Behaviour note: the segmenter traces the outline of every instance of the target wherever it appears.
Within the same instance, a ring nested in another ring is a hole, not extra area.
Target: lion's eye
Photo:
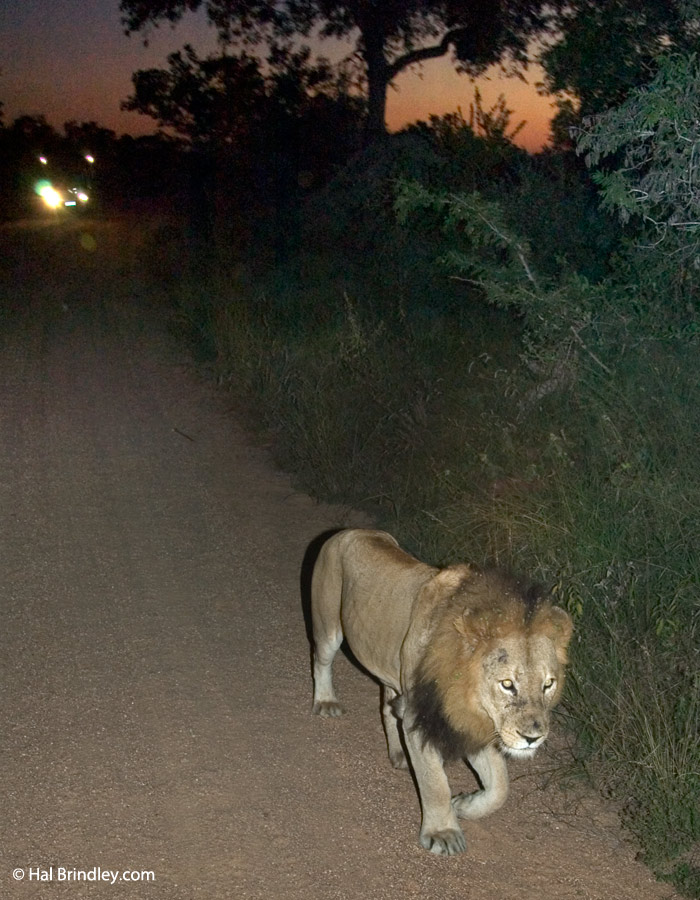
[[[515,685],[511,679],[505,679],[500,682],[500,686],[501,686],[503,690],[509,693],[516,693]]]
[[[554,684],[554,679],[550,678],[545,681],[543,686],[543,690],[546,691],[552,688]]]

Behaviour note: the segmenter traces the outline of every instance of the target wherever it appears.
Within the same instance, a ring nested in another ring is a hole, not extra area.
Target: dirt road
[[[337,683],[349,715],[334,722],[310,716],[309,652],[300,597],[300,568],[308,542],[326,529],[346,523],[348,515],[298,494],[226,412],[226,398],[192,372],[185,350],[168,334],[165,298],[145,274],[154,250],[125,225],[4,228],[0,237],[0,343],[0,377],[1,765],[3,793],[0,898],[92,898],[376,900],[399,898],[566,900],[659,900],[673,895],[635,861],[610,812],[593,801],[569,810],[557,789],[540,793],[527,765],[514,766],[514,794],[504,810],[467,828],[468,854],[446,861],[418,848],[419,806],[411,778],[388,767],[380,721],[377,688],[344,658],[337,662]],[[472,783],[466,768],[450,771],[455,791]]]

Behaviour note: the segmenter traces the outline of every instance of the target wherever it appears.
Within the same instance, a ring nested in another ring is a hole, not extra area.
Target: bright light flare
[[[87,193],[80,191],[75,195],[77,196],[77,200],[81,202],[82,203],[87,203],[89,199],[89,197]]]
[[[40,196],[45,204],[51,209],[55,209],[62,205],[63,199],[60,193],[47,181],[41,181],[36,184],[35,192]]]
[[[89,164],[93,164],[95,162],[95,158],[90,154],[86,154],[84,158]]]
[[[62,198],[59,192],[52,187],[47,187],[42,191],[40,195],[47,206],[52,209],[58,208],[63,202]]]
[[[42,155],[38,157],[39,160],[42,165],[47,165],[48,163],[48,161],[46,157]]]

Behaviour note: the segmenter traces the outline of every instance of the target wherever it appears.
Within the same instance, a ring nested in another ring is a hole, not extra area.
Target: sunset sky
[[[138,69],[166,66],[166,55],[189,41],[202,56],[216,47],[216,39],[203,14],[188,15],[174,28],[164,24],[152,34],[149,46],[144,48],[141,36],[125,37],[120,21],[119,0],[0,0],[0,33],[3,39],[0,54],[0,101],[4,102],[4,119],[6,124],[21,114],[44,114],[53,127],[60,128],[66,120],[94,121],[119,133],[143,134],[155,131],[155,122],[150,118],[120,111],[120,102],[132,92],[131,74]],[[427,62],[420,71],[403,73],[396,81],[396,90],[389,91],[387,120],[391,130],[410,122],[462,108],[466,117],[473,98],[473,88],[468,78],[457,75],[448,58]],[[510,109],[514,109],[513,125],[526,118],[527,124],[516,141],[531,150],[536,150],[546,141],[552,109],[550,100],[537,95],[534,85],[540,76],[535,67],[527,75],[530,84],[497,76],[480,83],[484,104],[488,108],[504,92]]]

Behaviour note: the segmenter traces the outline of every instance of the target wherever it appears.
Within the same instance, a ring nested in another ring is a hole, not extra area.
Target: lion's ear
[[[431,604],[438,604],[455,593],[465,581],[472,577],[474,570],[468,564],[460,564],[441,569],[422,587],[421,594],[425,601]]]
[[[569,614],[562,608],[555,606],[544,606],[536,617],[535,626],[538,631],[548,637],[553,642],[558,660],[563,666],[567,661],[567,649],[573,633],[573,622]]]
[[[456,591],[465,581],[470,579],[474,575],[476,570],[471,566],[467,564],[458,564],[441,569],[432,581],[433,585],[438,588],[447,591]]]
[[[463,613],[454,620],[454,627],[464,638],[468,646],[474,649],[491,637],[495,629],[495,625],[499,617],[499,611],[466,608]]]

